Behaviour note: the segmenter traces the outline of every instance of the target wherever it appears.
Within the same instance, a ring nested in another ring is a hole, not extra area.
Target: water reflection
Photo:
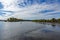
[[[44,29],[41,31],[47,33],[50,32],[54,32],[54,31],[46,29]]]
[[[57,24],[52,24],[52,27],[55,27],[56,25]]]
[[[42,23],[28,22],[0,22],[0,40],[46,40],[44,39],[48,40],[52,39],[56,40],[55,39],[57,40],[60,39],[59,36],[60,38],[60,25],[59,27],[60,24],[46,23]],[[49,24],[49,25],[48,26],[48,24]]]

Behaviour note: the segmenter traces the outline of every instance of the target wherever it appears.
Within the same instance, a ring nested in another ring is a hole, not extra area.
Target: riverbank
[[[13,18],[8,18],[8,19],[3,21],[8,22],[15,22],[26,21],[38,22],[40,22],[47,23],[45,22],[50,23],[60,23],[60,18],[58,19],[53,18],[51,19],[42,19],[36,20],[38,19],[34,20],[28,20],[15,18],[11,17]]]

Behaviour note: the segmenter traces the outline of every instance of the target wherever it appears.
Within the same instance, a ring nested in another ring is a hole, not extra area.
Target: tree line
[[[49,22],[56,23],[54,22],[59,23],[60,23],[60,18],[58,19],[53,18],[51,19],[46,19],[34,20],[31,21],[35,22]]]
[[[20,19],[12,17],[10,18],[8,18],[7,21],[11,22],[15,22],[22,21],[24,19]]]
[[[60,23],[60,18],[58,19],[53,18],[51,19],[46,19],[34,20],[25,20],[25,21],[29,21],[38,22],[50,22],[55,23],[53,22]],[[24,21],[23,19],[20,19],[12,17],[10,18],[8,18],[7,21],[12,22]]]

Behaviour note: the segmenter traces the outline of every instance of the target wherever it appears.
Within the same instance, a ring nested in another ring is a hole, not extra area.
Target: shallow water
[[[60,24],[54,23],[56,24],[52,23],[43,23],[29,22],[0,22],[0,40],[60,40]]]

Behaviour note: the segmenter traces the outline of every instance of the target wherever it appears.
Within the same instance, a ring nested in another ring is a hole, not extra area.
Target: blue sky
[[[10,17],[12,17],[24,19],[47,19],[56,18],[60,18],[60,0],[0,0],[0,19],[4,20],[5,18],[5,20]]]

